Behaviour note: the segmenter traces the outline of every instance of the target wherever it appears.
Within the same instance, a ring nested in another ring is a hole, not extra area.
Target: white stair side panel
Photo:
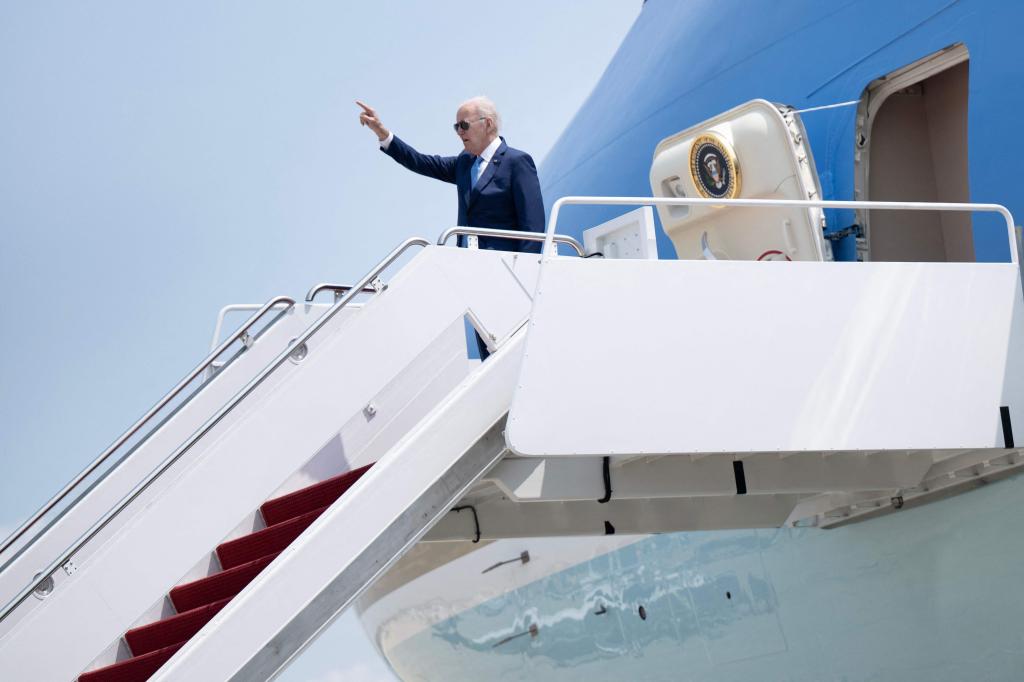
[[[466,490],[505,453],[502,427],[520,366],[522,333],[495,353],[428,417],[418,425],[195,636],[151,680],[155,682],[178,680],[263,680],[273,676],[460,499]]]
[[[428,247],[418,254],[395,276],[387,290],[372,298],[355,316],[332,320],[308,342],[309,353],[301,363],[285,362],[194,446],[189,465],[174,468],[165,475],[173,484],[162,490],[144,492],[126,512],[116,528],[105,530],[74,559],[79,570],[67,578],[58,570],[56,590],[42,602],[30,597],[18,610],[30,612],[0,642],[0,679],[69,679],[75,676],[224,538],[238,523],[267,499],[380,390],[463,315],[470,304],[465,293],[473,289],[474,300],[528,312],[530,301],[502,261],[506,254]],[[474,273],[478,279],[460,278],[460,258],[465,256],[493,267]],[[63,639],[61,657],[47,656],[55,632],[74,632],[76,636]]]
[[[784,263],[557,259],[544,264],[531,318],[523,370],[509,419],[509,447],[520,455],[641,455],[683,453],[970,449],[1004,447],[999,408],[1007,404],[1018,432],[1024,430],[1024,375],[1017,369],[1024,346],[1024,318],[1018,269],[1012,264],[938,263]]]
[[[377,460],[458,385],[464,380],[472,367],[466,362],[467,349],[464,322],[461,318],[455,320],[443,335],[416,357],[413,362],[373,397],[366,407],[351,416],[338,432],[311,459],[270,497],[278,497]]]

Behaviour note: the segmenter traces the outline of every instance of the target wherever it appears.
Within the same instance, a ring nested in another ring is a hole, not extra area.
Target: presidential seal
[[[729,199],[737,197],[740,189],[740,178],[738,164],[733,150],[725,140],[715,134],[707,133],[697,137],[692,144],[690,155],[690,166],[691,178],[698,191],[704,198]]]

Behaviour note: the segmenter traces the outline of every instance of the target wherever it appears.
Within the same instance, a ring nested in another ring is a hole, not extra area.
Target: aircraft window
[[[860,103],[856,135],[857,193],[859,198],[880,201],[966,202],[970,200],[967,159],[968,53],[964,45],[957,45],[879,79],[868,86]],[[974,261],[974,250],[970,213],[875,212],[868,215],[858,215],[858,223],[864,227],[864,238],[858,241],[858,254],[861,260],[893,261]]]

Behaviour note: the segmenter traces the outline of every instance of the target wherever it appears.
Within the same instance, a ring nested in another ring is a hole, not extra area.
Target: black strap
[[[1011,417],[1010,413],[1009,406],[1001,406],[1000,411],[1003,435],[1004,439],[1004,447],[1008,449],[1015,447],[1012,429]]]
[[[474,506],[470,505],[462,505],[454,508],[450,511],[459,512],[467,509],[471,511],[473,516],[475,527],[475,539],[471,542],[478,543],[481,538],[481,531],[477,512]]]
[[[743,462],[739,460],[733,461],[733,468],[737,495],[743,495],[747,494],[747,488]]]
[[[604,488],[605,493],[603,497],[597,500],[600,503],[606,503],[610,501],[612,492],[610,474],[610,456],[605,456],[602,460],[602,465]]]

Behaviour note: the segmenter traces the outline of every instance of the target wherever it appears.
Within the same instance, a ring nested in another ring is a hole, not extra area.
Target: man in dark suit
[[[535,165],[529,154],[508,146],[499,135],[500,117],[493,103],[487,97],[476,97],[465,102],[457,110],[454,128],[463,145],[463,151],[456,156],[425,155],[420,153],[385,128],[373,108],[361,102],[356,103],[363,109],[359,121],[377,135],[382,151],[407,168],[417,173],[457,185],[458,199],[458,226],[544,232],[544,207]],[[540,253],[539,243],[488,237],[480,237],[479,248]]]
[[[458,225],[476,227],[543,232],[545,223],[543,202],[535,165],[529,154],[508,146],[499,135],[500,117],[493,103],[487,97],[476,97],[463,103],[457,110],[454,128],[463,145],[463,151],[456,156],[423,155],[385,128],[372,107],[357,101],[362,110],[359,123],[368,127],[377,135],[382,151],[407,168],[417,173],[457,185]],[[489,237],[479,237],[479,247],[485,249],[540,252],[540,243]],[[476,333],[476,340],[481,360],[487,359],[489,353],[484,341]],[[465,244],[460,236],[460,246]]]

